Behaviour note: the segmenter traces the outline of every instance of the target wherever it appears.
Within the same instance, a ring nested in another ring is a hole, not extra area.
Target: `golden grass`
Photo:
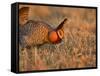
[[[62,43],[56,45],[52,44],[45,44],[39,47],[34,47],[30,49],[32,50],[21,50],[21,46],[19,49],[20,61],[20,67],[19,65],[20,71],[24,71],[41,70],[59,69],[80,68],[96,67],[96,11],[95,9],[81,8],[60,8],[54,7],[56,8],[48,7],[43,7],[43,8],[39,6],[39,8],[38,7],[30,6],[32,10],[30,14],[30,19],[37,20],[41,20],[46,22],[50,24],[51,24],[52,27],[57,27],[60,22],[66,17],[67,17],[69,21],[65,24],[65,28],[64,30],[65,34],[64,39],[62,42]],[[33,11],[35,10],[37,10],[38,11]],[[39,9],[40,7],[42,9]],[[41,10],[41,14],[40,12]]]

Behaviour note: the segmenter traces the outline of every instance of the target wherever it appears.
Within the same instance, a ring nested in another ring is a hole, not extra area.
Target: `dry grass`
[[[54,7],[56,8],[48,7],[40,7],[40,5],[38,9],[38,7],[30,6],[31,10],[34,10],[30,13],[30,19],[37,20],[42,20],[50,24],[51,24],[52,27],[57,27],[58,24],[66,17],[67,17],[69,21],[65,25],[65,29],[64,29],[65,34],[64,41],[63,39],[62,43],[56,45],[52,44],[45,44],[39,47],[34,47],[30,49],[32,50],[26,50],[21,50],[21,46],[19,49],[20,61],[20,71],[24,71],[41,70],[59,69],[80,68],[93,67],[96,67],[96,11],[95,9],[81,8],[60,8]],[[28,53],[27,51],[28,51],[30,52]]]

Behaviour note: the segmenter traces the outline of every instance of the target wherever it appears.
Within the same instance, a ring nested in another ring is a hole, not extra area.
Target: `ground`
[[[40,20],[44,21],[49,24],[54,28],[58,26],[61,21],[65,18],[69,19],[68,20],[64,26],[64,32],[65,32],[63,41],[60,43],[55,45],[53,44],[45,44],[39,47],[32,47],[31,50],[21,50],[21,46],[19,49],[19,67],[20,71],[24,71],[41,70],[59,69],[82,68],[96,67],[96,9],[87,8],[83,8],[67,7],[56,7],[34,6],[31,5],[28,7],[32,8],[31,9],[29,13],[29,19],[36,20]],[[28,56],[27,51],[31,51],[30,54],[30,56]],[[29,5],[20,5],[20,7],[28,6]]]

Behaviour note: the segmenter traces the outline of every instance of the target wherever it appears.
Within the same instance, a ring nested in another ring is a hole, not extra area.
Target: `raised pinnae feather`
[[[63,26],[67,20],[67,18],[65,18],[59,25],[56,30],[58,30],[62,28],[63,28]]]

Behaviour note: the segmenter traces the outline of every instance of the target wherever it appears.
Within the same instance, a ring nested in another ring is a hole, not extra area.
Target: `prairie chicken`
[[[21,50],[19,51],[24,52],[26,52],[26,54],[24,54],[24,57],[26,57],[25,61],[23,58],[23,63],[26,62],[27,62],[27,66],[26,63],[22,65],[27,69],[25,70],[32,70],[33,63],[34,61],[34,65],[37,65],[38,59],[39,61],[38,57],[37,48],[38,45],[41,45],[47,43],[51,43],[53,44],[60,43],[64,37],[64,27],[63,27],[67,19],[66,18],[59,24],[57,28],[53,28],[48,24],[42,21],[40,21],[28,20],[28,15],[29,7],[24,7],[20,9],[19,12],[19,25],[20,23],[19,28],[19,42],[21,46]],[[34,47],[34,51],[32,47],[32,50],[31,48],[32,46],[35,46],[37,47]],[[23,50],[25,51],[22,51]]]
[[[64,21],[55,29],[54,29],[49,25],[43,22],[39,21],[35,21],[29,20],[25,25],[24,23],[24,27],[20,27],[20,36],[19,34],[20,38],[19,36],[20,42],[20,43],[23,47],[39,45],[46,43],[55,43],[53,44],[57,43],[61,42],[61,41],[64,36],[64,30],[62,29],[65,21],[67,20],[65,18]]]
[[[37,21],[29,20],[24,24],[22,25],[24,26],[20,26],[19,31],[20,31],[19,34],[19,41],[22,47],[28,47],[32,46],[39,45],[46,43],[53,43],[53,44],[61,42],[61,41],[64,37],[64,33],[63,26],[67,19],[65,18],[60,24],[57,28],[53,28],[48,24],[44,22],[40,21]],[[24,6],[24,11],[22,9],[21,14],[24,12],[24,14],[25,15],[27,16],[27,14],[25,14],[25,11],[25,10],[26,10],[29,10],[28,9],[27,7],[26,9],[25,8]],[[23,17],[22,15],[23,18],[25,18],[25,16]],[[25,19],[26,20],[28,18]]]

